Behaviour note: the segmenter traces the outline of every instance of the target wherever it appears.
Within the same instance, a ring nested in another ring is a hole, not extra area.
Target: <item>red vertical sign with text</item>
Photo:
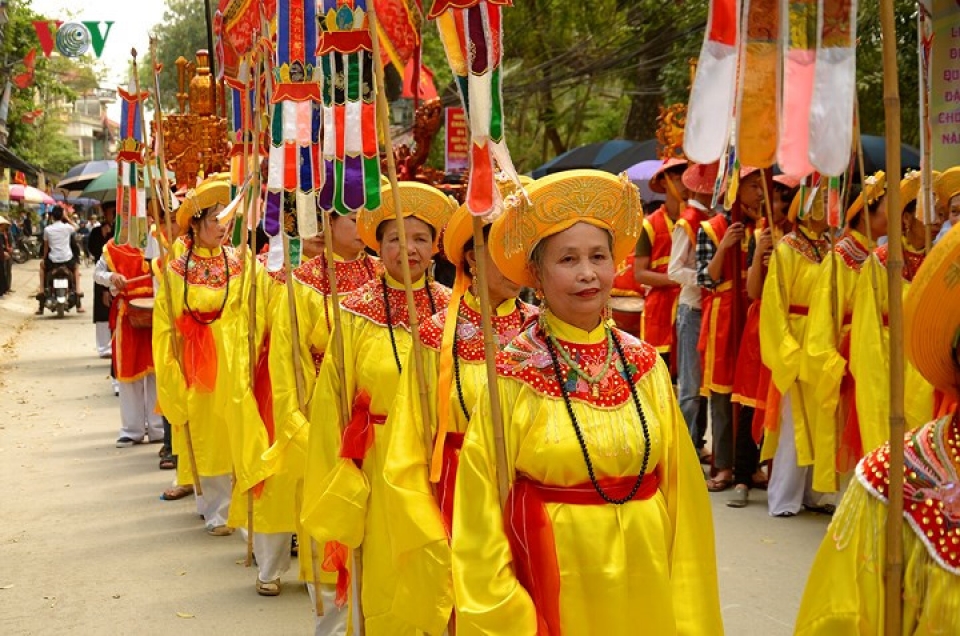
[[[447,107],[445,111],[445,169],[447,173],[468,171],[469,166],[469,132],[465,116],[465,110],[461,107]]]

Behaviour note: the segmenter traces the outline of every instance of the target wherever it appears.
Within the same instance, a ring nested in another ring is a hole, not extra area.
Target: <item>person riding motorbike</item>
[[[36,296],[41,304],[37,312],[38,316],[43,310],[43,300],[47,283],[46,273],[58,266],[66,266],[74,275],[74,287],[77,297],[84,296],[80,289],[79,250],[75,237],[76,231],[75,226],[71,223],[68,215],[62,207],[56,205],[50,213],[50,223],[43,231],[43,256],[40,266],[40,290]],[[84,309],[78,305],[77,312],[84,313]]]

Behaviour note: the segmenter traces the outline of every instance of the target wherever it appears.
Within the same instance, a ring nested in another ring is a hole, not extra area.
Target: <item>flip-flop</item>
[[[730,488],[734,482],[732,478],[723,479],[711,478],[706,481],[707,488],[709,492],[722,492]]]
[[[187,486],[177,486],[166,490],[160,495],[161,500],[169,501],[178,500],[194,493],[194,488],[191,484]]]

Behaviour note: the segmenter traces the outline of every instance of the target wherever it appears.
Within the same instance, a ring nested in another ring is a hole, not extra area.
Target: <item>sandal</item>
[[[749,488],[744,484],[737,484],[734,489],[732,497],[726,502],[726,506],[733,508],[744,508],[748,505],[749,497]]]
[[[159,469],[164,470],[176,469],[177,465],[176,459],[171,455],[166,455],[161,458],[159,462]]]
[[[734,483],[733,478],[722,478],[722,479],[714,477],[707,480],[706,481],[707,488],[709,492],[722,492],[730,488]]]
[[[279,595],[281,591],[279,578],[269,582],[263,582],[258,577],[256,587],[257,593],[262,596],[266,596],[270,597]]]
[[[161,500],[168,501],[178,500],[194,493],[194,489],[193,485],[179,485],[172,488],[165,490],[160,497]]]
[[[221,537],[222,536],[231,536],[234,532],[234,528],[224,525],[212,526],[214,525],[207,525],[206,530],[207,534],[211,536]]]

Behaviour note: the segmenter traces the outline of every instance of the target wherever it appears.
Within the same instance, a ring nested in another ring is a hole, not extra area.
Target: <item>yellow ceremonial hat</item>
[[[403,181],[398,183],[401,205],[401,211],[404,218],[412,216],[430,225],[435,231],[434,252],[436,252],[439,242],[439,234],[456,208],[456,202],[438,189],[422,183],[411,181]],[[394,195],[390,186],[383,188],[381,196],[381,206],[375,210],[362,209],[359,213],[357,226],[359,236],[366,246],[378,252],[380,251],[380,243],[376,236],[378,227],[385,221],[396,218]]]
[[[848,209],[846,213],[846,221],[849,223],[864,207],[864,198],[866,197],[867,205],[871,205],[886,194],[887,181],[885,173],[881,170],[866,178],[862,191]]]
[[[917,370],[936,388],[955,397],[960,397],[960,364],[955,353],[960,335],[960,226],[953,228],[934,246],[917,273],[906,297],[904,306],[905,328],[905,353]]]
[[[459,268],[463,264],[465,246],[473,237],[473,217],[464,203],[457,210],[445,227],[443,243],[444,253],[448,261]],[[504,206],[512,206],[516,204],[515,197],[523,196],[518,187],[516,182],[502,175],[497,175],[497,186]],[[528,186],[535,181],[529,177],[521,175],[518,182],[524,187]],[[491,222],[485,219],[484,224]],[[492,217],[501,211],[499,209]]]
[[[940,174],[935,181],[935,189],[938,197],[943,205],[949,205],[951,199],[960,194],[960,166],[954,166]]]
[[[528,287],[537,287],[537,282],[529,266],[529,259],[536,245],[545,238],[559,233],[582,221],[609,231],[613,238],[613,257],[618,267],[633,250],[642,226],[642,209],[639,191],[623,173],[619,176],[596,170],[573,170],[553,174],[535,181],[527,190],[529,201],[521,200],[509,207],[493,224],[489,239],[489,247],[493,260],[503,274],[516,283]]]
[[[218,205],[227,205],[231,202],[230,181],[230,173],[218,173],[210,176],[195,188],[187,192],[183,202],[177,210],[176,219],[182,234],[187,232],[192,218],[200,215],[203,211]]]

